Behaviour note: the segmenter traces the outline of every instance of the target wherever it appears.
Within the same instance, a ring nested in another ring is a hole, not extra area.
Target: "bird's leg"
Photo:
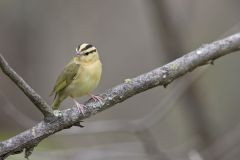
[[[98,96],[88,93],[89,97],[90,95],[91,97],[95,102],[98,101],[102,103],[103,98],[99,96]]]
[[[85,112],[84,108],[88,108],[83,104],[78,103],[75,99],[73,99],[75,104],[79,111],[79,113],[82,113],[85,117]]]

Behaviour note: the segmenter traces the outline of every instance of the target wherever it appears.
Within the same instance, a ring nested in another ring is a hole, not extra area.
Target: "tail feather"
[[[53,110],[57,110],[59,108],[61,101],[60,103],[59,98],[56,98],[59,96],[55,97],[55,98],[51,106]]]
[[[57,110],[60,106],[61,102],[67,97],[63,95],[56,94],[54,98],[54,100],[51,106],[53,110]]]

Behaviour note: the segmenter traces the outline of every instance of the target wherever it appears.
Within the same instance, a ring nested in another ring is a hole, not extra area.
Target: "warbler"
[[[89,94],[94,100],[95,101],[100,101],[103,99],[100,97],[89,93],[97,87],[100,81],[102,72],[102,66],[97,49],[93,45],[85,43],[83,43],[76,48],[76,53],[70,61],[64,68],[63,70],[58,77],[56,81],[53,89],[51,93],[50,92],[50,96],[54,94],[55,94],[55,96],[52,105],[52,109],[57,112],[62,101],[66,99],[67,97],[71,97],[81,113],[84,115],[85,112],[84,109],[86,106],[77,102],[75,98],[83,96],[87,94]]]

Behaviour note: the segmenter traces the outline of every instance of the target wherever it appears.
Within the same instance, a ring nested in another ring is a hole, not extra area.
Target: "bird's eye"
[[[90,55],[88,54],[91,52],[88,52],[84,53],[84,56]]]
[[[92,53],[96,52],[96,49],[95,49],[88,51],[82,54],[85,56],[86,56]]]

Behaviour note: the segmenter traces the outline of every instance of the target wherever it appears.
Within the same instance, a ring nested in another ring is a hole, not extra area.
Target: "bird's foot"
[[[101,104],[103,99],[102,97],[91,94],[89,94],[91,97],[95,102],[99,101]]]
[[[85,117],[85,112],[84,108],[86,108],[88,107],[83,104],[78,103],[74,98],[74,102],[76,106],[78,109],[79,113],[82,113]]]
[[[53,113],[56,117],[62,117],[63,115],[61,111],[59,110],[54,110]]]

